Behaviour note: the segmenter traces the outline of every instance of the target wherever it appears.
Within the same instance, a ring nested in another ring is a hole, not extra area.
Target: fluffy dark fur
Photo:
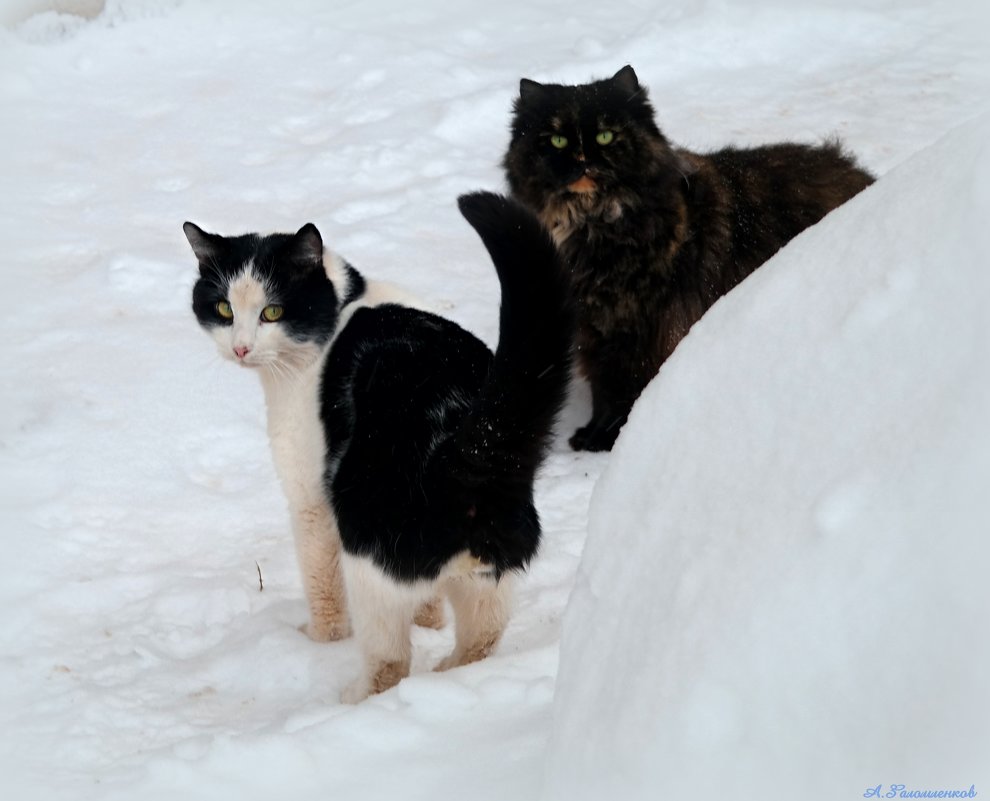
[[[504,163],[512,194],[536,212],[559,244],[570,272],[577,309],[577,360],[592,389],[592,419],[569,440],[575,449],[609,450],[638,396],[689,329],[712,304],[796,235],[874,181],[835,141],[818,147],[789,143],[746,149],[728,148],[704,155],[673,147],[657,127],[654,111],[632,68],[627,65],[612,78],[579,86],[542,85],[523,78],[514,110],[511,141]]]

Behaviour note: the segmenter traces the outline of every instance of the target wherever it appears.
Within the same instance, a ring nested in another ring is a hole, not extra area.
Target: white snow
[[[971,576],[985,565],[986,414],[985,225],[987,218],[985,120],[931,145],[987,107],[987,27],[962,4],[835,0],[812,5],[508,0],[502,3],[129,0],[12,0],[0,13],[0,236],[5,280],[0,397],[0,796],[19,799],[534,798],[644,778],[653,797],[682,795],[723,772],[751,791],[755,782],[826,776],[830,798],[861,798],[866,786],[904,781],[986,786],[986,682],[986,594]],[[394,690],[356,707],[340,706],[337,694],[359,668],[354,642],[316,645],[295,629],[306,618],[283,499],[273,475],[257,378],[220,361],[188,310],[195,265],[180,228],[187,218],[218,232],[294,230],[308,220],[365,273],[404,285],[492,343],[497,331],[497,282],[479,241],[455,211],[458,192],[504,185],[499,166],[519,77],[575,82],[608,75],[629,62],[652,90],[662,126],[675,142],[699,148],[840,134],[881,182],[796,242],[712,311],[651,386],[612,455],[570,454],[564,437],[588,415],[585,389],[578,386],[538,489],[546,545],[519,589],[519,608],[495,657],[440,676],[427,669],[450,648],[451,632],[416,631],[414,675]],[[583,558],[562,650],[560,623]],[[918,586],[926,568],[938,579],[957,569],[959,581]],[[714,796],[748,797],[724,784]],[[875,719],[895,703],[903,717]]]

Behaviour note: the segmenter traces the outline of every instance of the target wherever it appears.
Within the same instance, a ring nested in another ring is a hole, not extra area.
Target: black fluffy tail
[[[448,444],[445,469],[449,486],[456,498],[453,510],[469,533],[468,546],[472,554],[494,567],[497,573],[525,566],[536,550],[540,532],[538,517],[532,503],[532,483],[549,446],[555,419],[565,400],[570,372],[574,317],[567,278],[556,248],[545,229],[530,212],[511,199],[483,191],[458,198],[462,215],[477,231],[490,254],[501,283],[500,335],[491,370],[480,394]]]
[[[530,484],[547,451],[555,419],[564,402],[570,373],[573,317],[569,290],[556,248],[545,229],[530,212],[514,201],[494,193],[482,192],[460,196],[459,210],[480,236],[490,254],[501,284],[500,333],[492,370],[476,404],[455,435],[466,470],[464,481]]]

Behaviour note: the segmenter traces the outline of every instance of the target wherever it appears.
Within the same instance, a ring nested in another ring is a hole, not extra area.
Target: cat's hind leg
[[[431,588],[399,584],[387,576],[369,559],[344,553],[342,560],[348,599],[355,635],[361,650],[363,662],[362,674],[342,692],[341,699],[344,703],[357,703],[370,695],[382,692],[394,686],[409,673],[412,649],[410,631],[417,607],[430,597]]]
[[[415,614],[414,623],[421,627],[438,630],[443,628],[445,624],[444,601],[442,595],[437,595],[420,605]]]
[[[455,646],[451,654],[445,658],[436,666],[435,670],[442,671],[475,662],[485,658],[493,651],[501,638],[510,616],[512,593],[512,577],[506,573],[497,582],[492,576],[478,573],[454,575],[447,580],[446,588],[455,616]]]

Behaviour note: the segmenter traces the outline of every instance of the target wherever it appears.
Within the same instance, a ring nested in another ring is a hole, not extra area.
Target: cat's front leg
[[[305,593],[311,617],[302,629],[313,641],[322,642],[342,640],[351,634],[341,562],[341,543],[336,521],[329,507],[324,503],[314,503],[294,511],[293,518],[296,549]]]
[[[619,402],[608,388],[604,387],[598,382],[591,382],[593,405],[592,417],[588,424],[576,430],[568,442],[574,450],[597,451],[610,451],[631,410],[632,402],[624,403]]]
[[[614,326],[605,335],[595,325],[587,324],[578,329],[577,352],[580,368],[589,382],[592,399],[592,417],[586,425],[577,430],[568,442],[574,450],[607,451],[611,449],[632,408],[634,402],[656,370],[644,355],[647,351],[644,342],[645,334],[634,328]]]

